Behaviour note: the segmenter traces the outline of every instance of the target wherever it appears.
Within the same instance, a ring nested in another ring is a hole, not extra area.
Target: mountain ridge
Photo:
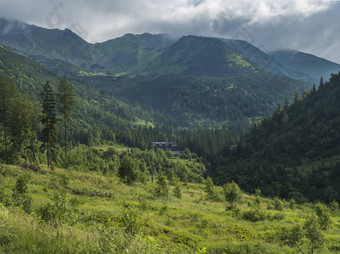
[[[170,48],[183,39],[194,38],[189,36],[183,36],[178,39],[162,34],[152,34],[148,33],[138,34],[125,34],[124,36],[98,43],[88,43],[68,28],[64,30],[54,29],[48,29],[16,21],[9,21],[5,19],[0,19],[0,43],[14,51],[37,60],[37,56],[64,61],[74,65],[86,72],[89,72],[115,76],[143,74],[170,74],[171,68],[165,71],[167,65],[172,66],[175,74],[185,67],[181,65],[176,66],[176,63],[167,63],[168,60],[173,60],[173,56],[167,54]],[[296,59],[293,61],[287,61],[287,54],[280,57],[277,53],[265,53],[248,42],[240,40],[229,39],[201,36],[193,36],[198,40],[205,38],[208,40],[214,40],[218,39],[233,50],[233,54],[237,54],[239,58],[253,65],[280,76],[284,76],[309,82],[316,83],[322,75],[327,79],[330,73],[339,71],[339,65],[322,58],[318,57],[313,58],[313,66],[320,66],[321,69],[309,67],[310,63]],[[186,56],[197,53],[197,49],[191,48],[192,52]],[[217,68],[210,68],[215,71],[219,67],[216,63]],[[196,63],[192,61],[193,69]],[[201,52],[202,57],[206,52]],[[202,71],[207,73],[208,69]],[[189,71],[189,74],[194,74]]]

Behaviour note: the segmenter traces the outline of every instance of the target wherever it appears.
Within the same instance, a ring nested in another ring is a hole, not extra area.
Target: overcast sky
[[[165,33],[175,36],[192,34],[197,35],[214,36],[246,40],[266,52],[280,48],[289,48],[311,53],[324,58],[340,63],[340,2],[325,0],[59,0],[0,0],[0,17],[10,18],[48,28],[58,28],[62,29],[69,28],[89,42],[100,42],[121,36],[127,33]]]

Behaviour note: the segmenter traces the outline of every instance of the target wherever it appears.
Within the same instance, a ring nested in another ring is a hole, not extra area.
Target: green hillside
[[[192,36],[184,36],[178,41],[163,52],[154,62],[149,68],[153,73],[162,74],[180,74],[201,76],[205,75],[216,76],[227,76],[232,74],[235,75],[249,71],[256,72],[257,68],[247,61],[218,39],[212,38]]]
[[[300,250],[309,253],[336,253],[340,250],[339,239],[339,209],[334,201],[330,207],[320,204],[297,205],[293,201],[289,202],[278,199],[269,199],[259,196],[252,196],[242,193],[236,204],[237,208],[230,209],[224,197],[226,192],[222,188],[204,184],[177,182],[167,179],[160,185],[160,175],[152,183],[149,177],[132,185],[125,185],[112,170],[105,175],[98,172],[87,172],[83,169],[73,170],[56,169],[52,171],[44,167],[34,170],[0,164],[0,220],[1,224],[0,237],[0,253],[58,253],[62,252],[75,253],[192,253],[296,253]],[[159,194],[159,188],[168,190],[167,194]],[[212,190],[216,197],[211,197],[208,190]],[[181,195],[179,196],[175,188],[179,188]]]
[[[272,55],[266,53],[246,41],[220,38],[220,40],[226,44],[240,54],[244,56],[246,60],[256,65],[269,72],[276,74],[280,76],[284,76],[294,78],[300,80],[300,77],[296,76],[292,77],[286,68],[281,64],[280,65],[279,59],[275,59]]]
[[[166,117],[148,112],[137,107],[133,107],[115,99],[108,93],[104,93],[92,88],[81,82],[71,79],[67,82],[70,82],[77,95],[77,105],[69,124],[71,140],[75,145],[79,142],[82,144],[100,144],[104,142],[116,142],[128,145],[142,147],[149,147],[152,141],[162,139],[166,131],[159,128],[149,128],[149,126],[153,126],[158,124],[160,119],[165,123],[170,120]],[[40,65],[35,63],[24,57],[14,53],[0,45],[0,70],[2,77],[13,83],[18,89],[20,94],[27,97],[32,102],[36,103],[40,102],[40,93],[44,84],[49,81],[55,89],[59,82],[57,76],[49,70]]]
[[[180,126],[199,128],[224,126],[232,129],[238,126],[248,127],[248,123],[253,117],[260,118],[270,115],[275,106],[287,96],[293,99],[295,91],[301,92],[311,87],[310,83],[305,83],[287,78],[279,77],[265,72],[251,73],[246,72],[241,75],[231,75],[227,77],[191,76],[172,75],[152,76],[140,76],[124,78],[125,77],[116,78],[100,76],[84,76],[81,80],[97,88],[112,92],[115,97],[128,103],[137,103],[153,109],[167,114],[173,118],[176,123]]]
[[[101,43],[92,44],[88,43],[70,30],[47,29],[15,21],[11,21],[4,19],[0,19],[0,43],[15,51],[32,58],[42,64],[47,63],[47,66],[55,68],[62,63],[61,61],[77,66],[77,67],[90,72],[107,73],[111,75],[115,75],[120,73],[125,74],[140,72],[144,70],[157,55],[157,49],[161,49],[171,44],[172,40],[165,35],[156,35],[146,34],[136,35],[128,34],[122,37]],[[55,62],[55,66],[51,65],[52,62],[43,59],[56,60],[60,62]]]
[[[219,171],[221,181],[233,179],[248,191],[252,191],[256,188],[261,188],[266,195],[278,195],[288,198],[293,197],[302,201],[306,197],[312,200],[340,200],[340,161],[339,157],[340,147],[339,110],[340,104],[340,74],[332,75],[330,80],[323,85],[323,81],[318,90],[312,89],[310,93],[304,95],[304,100],[296,98],[295,102],[288,107],[288,101],[283,107],[277,108],[272,117],[265,119],[253,128],[249,134],[245,136],[236,148],[225,150],[223,155],[225,159],[220,162]]]

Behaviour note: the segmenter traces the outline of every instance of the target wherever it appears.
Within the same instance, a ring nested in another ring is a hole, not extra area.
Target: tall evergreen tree
[[[59,79],[59,83],[57,95],[58,109],[58,111],[62,114],[64,122],[64,132],[65,152],[65,156],[67,156],[67,121],[70,116],[71,116],[72,112],[75,108],[76,102],[76,98],[75,100],[76,95],[74,91],[70,85],[69,85],[65,79]]]
[[[24,149],[26,148],[31,154],[30,158],[33,163],[35,159],[35,146],[31,145],[36,143],[37,121],[38,117],[36,113],[37,111],[35,107],[31,102],[26,99],[18,97],[11,101],[10,110],[8,116],[9,135],[10,135],[12,145],[11,154],[14,155],[19,155],[23,156]]]
[[[287,110],[289,106],[289,101],[287,96],[286,95],[284,102],[284,110]]]
[[[8,154],[9,156],[8,149],[9,144],[8,133],[8,114],[10,110],[10,106],[13,105],[11,101],[18,96],[18,93],[15,86],[14,85],[9,83],[5,78],[0,76],[0,126],[2,126],[2,128],[4,139],[3,143],[4,147],[4,156],[3,156],[6,162],[8,162]]]
[[[42,117],[41,121],[44,126],[41,141],[44,143],[40,146],[42,150],[47,152],[47,159],[48,167],[50,167],[51,161],[56,161],[57,134],[57,130],[56,125],[57,121],[56,112],[56,101],[55,94],[49,82],[47,81],[42,90],[41,94],[43,98],[43,102],[42,104],[43,108],[42,113]]]
[[[321,75],[320,79],[319,88],[322,88],[324,85],[323,77]]]
[[[294,103],[298,101],[299,99],[299,95],[297,91],[295,91],[294,102]]]

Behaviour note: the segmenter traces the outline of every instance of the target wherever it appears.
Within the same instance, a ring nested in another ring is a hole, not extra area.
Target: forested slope
[[[312,89],[309,94],[304,94],[305,98],[301,100],[296,97],[294,103],[289,107],[287,101],[283,107],[278,107],[271,118],[264,119],[261,123],[253,127],[250,133],[243,138],[236,149],[226,149],[223,154],[225,159],[221,160],[219,169],[220,179],[234,179],[250,192],[257,188],[261,188],[264,193],[271,195],[279,195],[283,197],[294,197],[300,199],[302,195],[312,200],[320,199],[329,201],[333,199],[340,199],[340,160],[339,156],[340,148],[340,74],[332,75],[330,80],[324,84],[321,82],[319,89]]]

